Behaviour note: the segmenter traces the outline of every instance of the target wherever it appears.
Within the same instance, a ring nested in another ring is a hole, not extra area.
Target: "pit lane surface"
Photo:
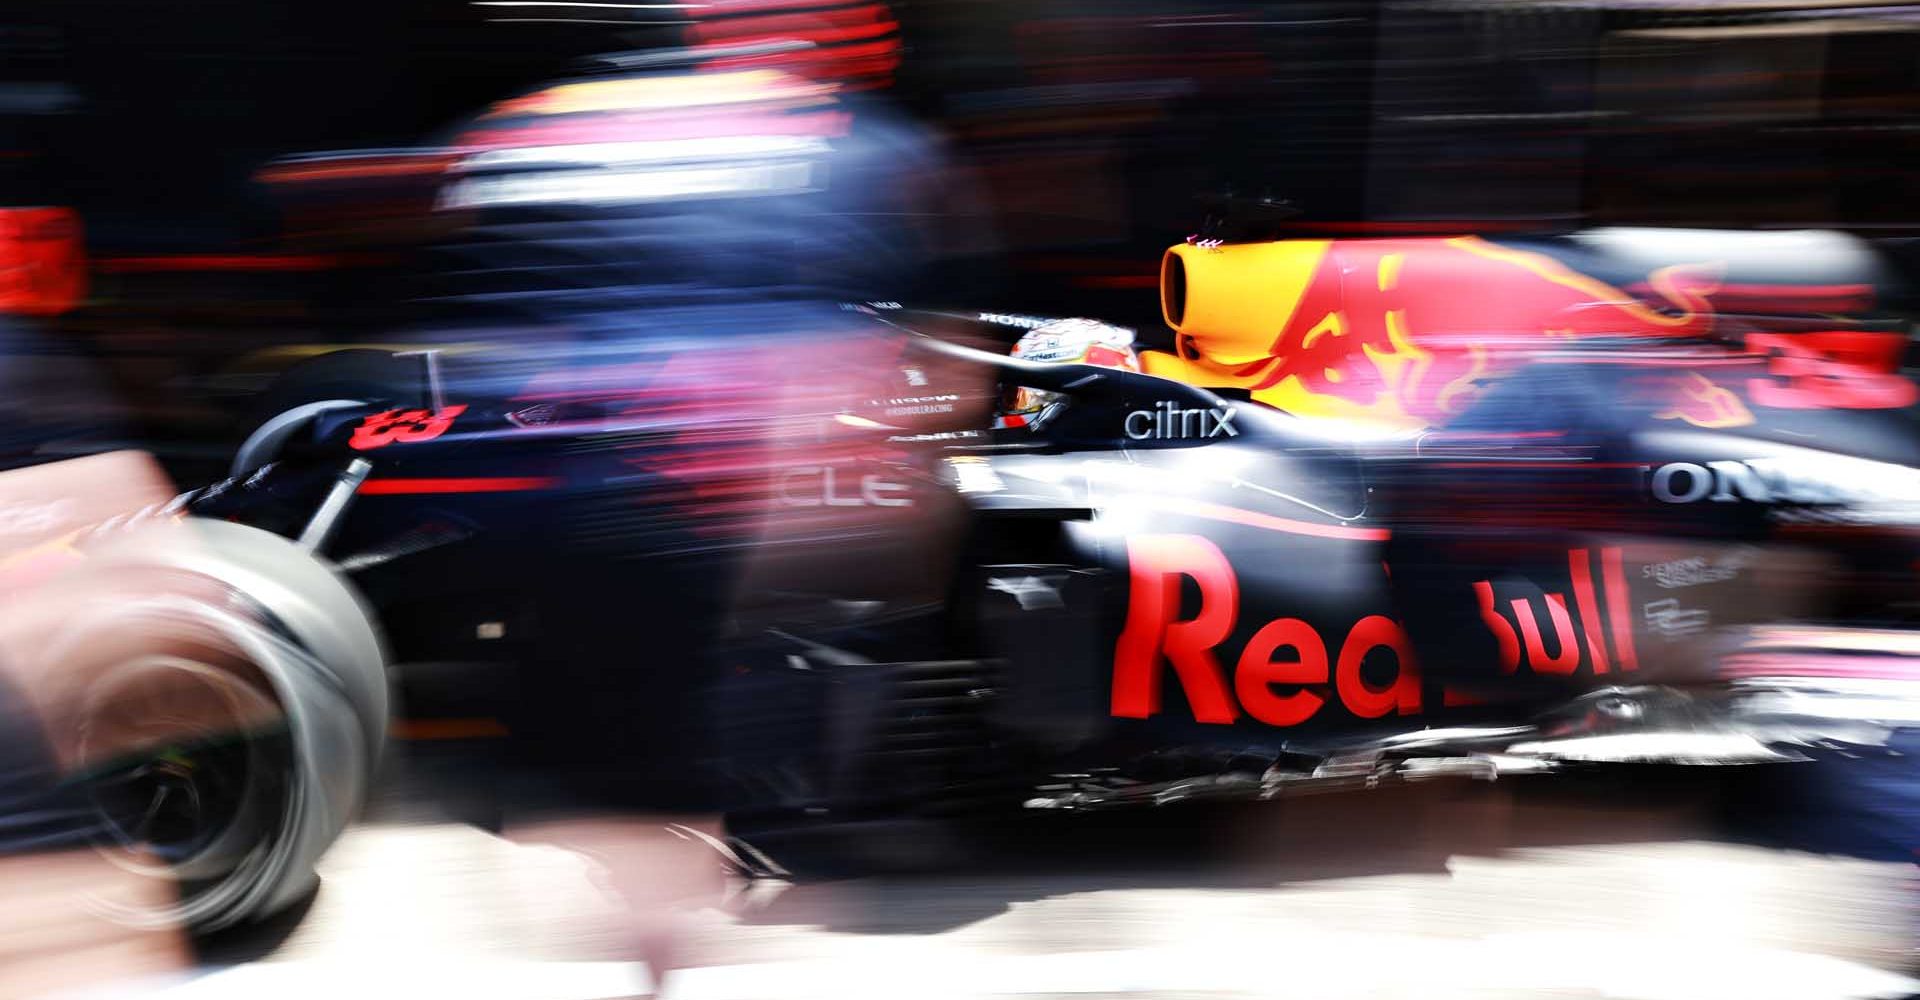
[[[524,792],[465,791],[448,802],[427,794],[450,784],[446,761],[423,767],[418,757],[393,769],[377,802],[325,861],[323,886],[303,912],[201,945],[202,968],[159,993],[177,999],[429,996],[565,1000],[646,995],[660,966],[675,965],[664,994],[688,999],[1099,996],[1794,998],[1907,996],[1919,990],[1920,893],[1913,868],[1726,841],[1688,788],[1607,785],[1570,791],[1546,784],[1450,785],[1294,800],[1281,806],[1161,810],[1157,813],[1027,817],[955,840],[916,826],[860,829],[853,837],[869,873],[849,878],[831,849],[845,841],[783,841],[774,854],[803,872],[792,886],[723,884],[706,846],[662,829],[669,819],[702,826],[703,817],[585,815]]]

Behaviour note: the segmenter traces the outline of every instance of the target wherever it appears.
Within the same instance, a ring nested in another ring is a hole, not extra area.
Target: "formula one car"
[[[1778,258],[1776,237],[1606,233],[1528,246],[1458,238],[1177,245],[1164,260],[1161,291],[1174,349],[1144,351],[1129,332],[1092,321],[769,303],[644,316],[643,335],[556,354],[554,342],[405,356],[353,351],[290,373],[289,407],[248,439],[230,480],[189,498],[192,510],[296,533],[320,510],[339,530],[321,547],[370,598],[402,664],[434,663],[441,678],[504,669],[518,682],[488,710],[540,752],[571,748],[609,774],[659,787],[727,788],[740,823],[990,804],[1075,808],[1605,764],[1865,760],[1896,767],[1920,723],[1911,594],[1920,494],[1913,383],[1899,373],[1907,335],[1895,324],[1828,313],[1888,294],[1885,276],[1813,286],[1752,277],[1751,261]],[[1652,244],[1682,258],[1649,271],[1647,299],[1574,270],[1542,247],[1633,256]],[[1911,794],[1878,802],[1881,844],[1912,851]],[[994,328],[1022,331],[1013,351],[980,348]],[[1714,308],[1714,294],[1747,301],[1741,313]],[[1866,258],[1858,243],[1806,238]]]
[[[1903,374],[1911,291],[1868,244],[1840,234],[1601,230],[1525,239],[1462,235],[1309,241],[1211,229],[1170,250],[1161,264],[1162,338],[1095,322],[838,301],[885,285],[928,244],[906,179],[930,148],[911,126],[859,109],[827,83],[756,68],[686,74],[650,65],[549,85],[492,107],[433,156],[300,158],[277,173],[328,215],[333,186],[404,177],[453,235],[435,249],[434,320],[390,333],[405,347],[331,350],[289,369],[259,397],[227,479],[183,496],[180,509],[295,539],[351,580],[390,651],[408,729],[498,735],[601,786],[728,809],[741,831],[798,821],[996,805],[1069,808],[1631,762],[1894,762],[1916,727],[1911,602],[1918,388]],[[1913,822],[1883,795],[1884,842],[1911,850]]]
[[[990,807],[1080,808],[1631,763],[1834,763],[1835,781],[1881,782],[1873,836],[1897,854],[1916,846],[1909,752],[1920,720],[1911,583],[1920,558],[1919,390],[1903,373],[1911,294],[1866,243],[1841,235],[1602,230],[1539,238],[1248,239],[1211,229],[1168,251],[1160,272],[1163,339],[1093,321],[836,302],[906,279],[896,265],[925,251],[924,136],[861,110],[828,80],[780,72],[739,51],[702,73],[663,72],[650,55],[497,103],[435,150],[293,158],[263,173],[322,241],[344,219],[342,188],[374,188],[451,232],[430,298],[461,313],[393,336],[407,347],[333,350],[291,369],[260,396],[228,477],[164,506],[234,548],[237,573],[206,573],[253,614],[228,644],[277,636],[291,653],[243,672],[288,721],[237,774],[270,775],[167,838],[127,827],[129,796],[105,815],[191,887],[189,920],[219,925],[285,906],[361,794],[386,721],[380,636],[409,722],[439,721],[438,732],[510,735],[526,751],[650,796],[726,806],[741,830],[812,819]],[[181,755],[137,761],[135,788],[180,787]],[[63,284],[31,302],[62,309]]]

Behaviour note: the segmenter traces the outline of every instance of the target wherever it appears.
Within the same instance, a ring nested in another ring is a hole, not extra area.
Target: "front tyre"
[[[384,654],[372,621],[345,583],[305,550],[271,534],[237,524],[189,519],[180,530],[139,537],[96,552],[97,566],[122,581],[139,581],[123,598],[75,616],[49,650],[89,678],[76,706],[75,757],[95,819],[93,841],[105,857],[129,871],[172,881],[180,890],[174,906],[131,908],[103,898],[95,902],[117,919],[139,925],[183,925],[205,932],[270,915],[302,899],[315,885],[315,864],[363,803],[384,741],[389,705]]]

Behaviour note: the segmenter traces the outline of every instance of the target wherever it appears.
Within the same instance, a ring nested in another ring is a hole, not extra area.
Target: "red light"
[[[70,209],[58,207],[0,208],[0,314],[57,315],[74,308],[85,295],[87,282],[85,252],[79,216]]]

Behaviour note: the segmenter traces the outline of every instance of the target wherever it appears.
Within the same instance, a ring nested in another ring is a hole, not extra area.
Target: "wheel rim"
[[[82,760],[94,760],[91,739],[97,726],[114,724],[122,739],[145,748],[93,770],[87,791],[102,832],[96,843],[126,869],[153,874],[231,867],[240,861],[229,844],[237,826],[247,827],[241,834],[268,833],[271,804],[283,795],[291,748],[285,723],[263,726],[258,719],[279,710],[270,697],[226,671],[195,661],[172,657],[148,657],[116,670],[96,689],[94,710],[82,724]],[[139,694],[160,674],[173,684],[190,683],[200,689],[198,703],[217,711],[188,718],[163,710],[141,714],[129,727],[121,720],[146,708]],[[148,734],[165,734],[165,740],[146,740]]]
[[[276,699],[231,669],[179,656],[146,656],[117,666],[91,685],[79,734],[79,755],[94,820],[94,850],[124,871],[179,884],[180,904],[161,911],[135,911],[97,900],[111,915],[134,924],[185,923],[215,927],[272,874],[286,834],[296,779],[293,737]],[[110,734],[114,747],[137,747],[110,751],[103,743]],[[157,689],[168,693],[157,705],[152,695]],[[191,705],[190,718],[179,714]]]

